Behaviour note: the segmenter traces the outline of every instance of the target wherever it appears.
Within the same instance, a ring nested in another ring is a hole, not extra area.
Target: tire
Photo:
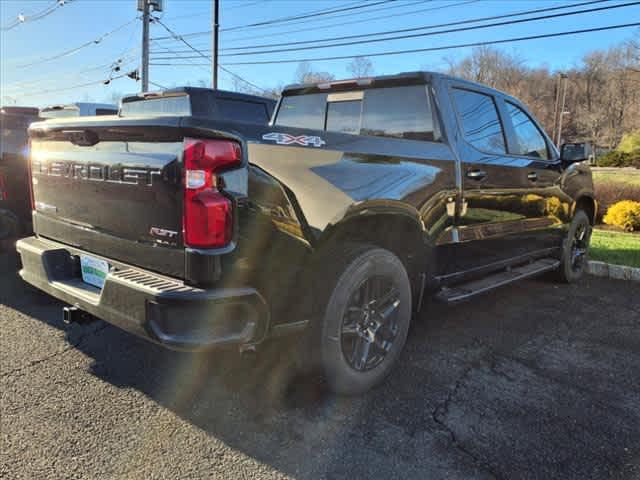
[[[572,283],[578,281],[583,275],[588,263],[588,252],[592,229],[588,216],[584,210],[577,210],[568,229],[567,236],[563,242],[561,260],[560,266],[557,272],[557,276],[560,281],[564,283]]]
[[[361,244],[349,244],[336,254],[323,257],[330,262],[318,284],[326,287],[324,298],[326,301],[321,323],[317,330],[320,336],[320,363],[328,383],[334,392],[345,395],[361,394],[382,382],[394,366],[405,344],[411,318],[412,304],[410,280],[402,263],[393,253],[383,249]]]

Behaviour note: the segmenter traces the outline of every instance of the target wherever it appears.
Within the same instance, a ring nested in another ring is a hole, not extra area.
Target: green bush
[[[636,230],[640,230],[640,202],[628,200],[623,200],[611,206],[608,210],[604,218],[604,222],[609,225],[616,226],[630,232]]]
[[[632,152],[624,152],[615,150],[599,157],[596,162],[597,166],[602,167],[633,167],[640,168],[640,150],[635,150]]]
[[[631,132],[624,135],[617,149],[619,151],[625,153],[636,153],[640,151],[640,130]]]

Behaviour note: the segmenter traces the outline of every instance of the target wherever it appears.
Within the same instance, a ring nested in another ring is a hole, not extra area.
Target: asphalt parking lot
[[[23,284],[15,274],[13,257],[0,256],[0,374],[2,452],[0,478],[233,478],[358,479],[363,478],[472,479],[640,479],[640,288],[637,284],[590,278],[577,285],[561,286],[543,279],[522,283],[455,307],[432,305],[417,320],[398,369],[383,386],[360,398],[337,398],[328,393],[321,380],[314,376],[287,381],[287,345],[274,345],[255,359],[242,359],[231,353],[192,355],[166,351],[101,322],[65,328],[61,320],[61,304]]]

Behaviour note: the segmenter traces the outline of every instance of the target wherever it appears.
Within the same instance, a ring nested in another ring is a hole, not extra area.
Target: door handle
[[[533,182],[537,181],[538,177],[537,173],[533,172],[532,172],[528,174],[527,177],[528,180]]]
[[[483,179],[487,176],[487,172],[482,170],[471,170],[466,173],[467,178],[479,181]]]

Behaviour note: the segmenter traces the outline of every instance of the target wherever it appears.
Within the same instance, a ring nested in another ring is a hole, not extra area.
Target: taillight
[[[8,200],[8,193],[6,180],[4,175],[1,171],[0,174],[0,200]]]
[[[183,227],[184,242],[186,246],[201,248],[218,248],[226,245],[231,241],[233,233],[233,203],[218,188],[218,180],[216,175],[223,170],[238,166],[241,162],[241,152],[239,144],[233,141],[186,138],[184,142],[184,204]]]

